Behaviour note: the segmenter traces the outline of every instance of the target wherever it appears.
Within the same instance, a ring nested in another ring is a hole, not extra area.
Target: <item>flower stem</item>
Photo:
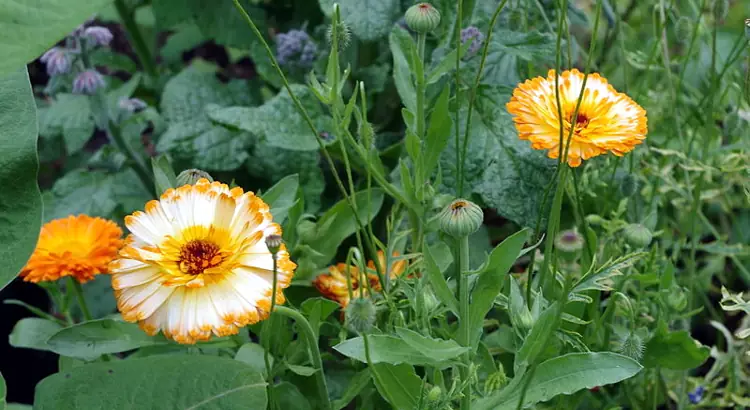
[[[287,317],[293,319],[296,323],[301,334],[305,339],[307,343],[311,361],[313,365],[317,370],[315,373],[317,389],[321,400],[323,409],[328,410],[332,408],[330,399],[328,393],[323,367],[316,336],[309,322],[302,314],[295,310],[284,306],[277,306],[274,311]]]
[[[273,378],[272,373],[272,368],[270,362],[270,340],[268,340],[270,333],[270,327],[273,313],[275,309],[276,302],[277,280],[277,253],[273,252],[272,254],[273,262],[273,272],[272,289],[271,304],[268,321],[265,322],[263,328],[263,338],[266,344],[264,351],[264,362],[266,367],[268,388],[269,408],[274,408],[271,402],[274,399],[271,391]]]
[[[131,40],[135,52],[140,63],[149,77],[153,86],[158,86],[158,73],[155,62],[139,28],[134,18],[133,11],[129,10],[124,0],[115,0],[114,4],[116,9]]]
[[[83,316],[83,318],[86,322],[92,320],[92,316],[89,310],[83,294],[82,286],[72,275],[69,279],[78,304]]]
[[[461,345],[470,347],[471,343],[470,326],[470,304],[469,279],[468,275],[469,267],[469,240],[468,235],[458,239],[458,244],[459,250],[458,254],[459,296],[459,314],[460,318],[459,327],[459,340]],[[461,381],[464,387],[462,394],[460,405],[460,410],[468,410],[471,406],[471,390],[469,382],[470,372],[469,366],[471,358],[470,352],[466,352],[462,356],[463,367],[460,369]]]
[[[549,265],[552,259],[554,252],[554,239],[559,229],[560,216],[561,212],[564,189],[569,168],[566,164],[562,164],[559,172],[558,181],[551,209],[547,227],[544,252],[545,252],[544,260],[542,264],[539,279],[539,287],[543,291]]]

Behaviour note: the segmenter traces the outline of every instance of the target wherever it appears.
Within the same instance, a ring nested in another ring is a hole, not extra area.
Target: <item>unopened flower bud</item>
[[[634,332],[630,332],[628,336],[622,343],[619,349],[620,353],[633,359],[634,360],[638,361],[642,358],[645,347],[643,341],[640,336]]]
[[[266,237],[265,242],[268,248],[272,255],[276,255],[279,251],[283,242],[282,236],[277,234],[273,234]]]
[[[41,56],[40,61],[46,65],[47,72],[49,76],[53,76],[67,73],[70,70],[73,59],[71,53],[66,49],[59,47],[53,47]]]
[[[97,26],[87,27],[83,32],[83,37],[89,40],[92,44],[100,46],[108,46],[113,38],[113,35],[109,29],[105,27]]]
[[[74,94],[79,94],[92,95],[96,93],[96,91],[105,85],[104,77],[100,73],[93,69],[89,69],[78,74],[74,80],[72,90]]]
[[[619,188],[621,193],[625,197],[629,197],[633,195],[638,192],[639,184],[638,180],[631,174],[627,174],[622,180]]]
[[[334,24],[336,24],[335,28],[337,33],[338,39],[338,50],[341,51],[347,48],[350,43],[351,39],[351,30],[347,24],[343,22],[334,23],[330,24],[326,33],[326,37],[329,44],[333,45]]]
[[[411,7],[405,12],[405,20],[410,29],[418,33],[427,33],[432,31],[439,26],[441,18],[440,12],[430,4],[425,2],[421,2]]]
[[[464,199],[457,199],[444,208],[439,217],[440,227],[442,231],[454,237],[459,238],[466,237],[475,232],[480,228],[483,222],[483,212],[481,208],[472,202]]]
[[[561,253],[566,254],[576,254],[583,249],[584,243],[584,239],[582,235],[575,230],[567,230],[559,233],[555,239],[555,246]]]
[[[433,386],[429,391],[427,394],[427,400],[430,402],[437,402],[440,398],[442,394],[442,389],[438,386]]]
[[[687,297],[685,291],[681,287],[677,287],[674,289],[670,290],[667,296],[667,303],[669,307],[678,312],[683,311],[687,306]]]
[[[197,183],[200,179],[206,179],[210,182],[213,182],[211,175],[204,171],[197,169],[188,169],[183,171],[177,176],[176,181],[177,186],[189,185],[193,185]]]
[[[362,333],[368,332],[374,325],[376,317],[376,308],[369,298],[358,297],[352,300],[345,309],[345,317],[346,325],[355,332]]]
[[[314,242],[317,237],[317,224],[312,221],[304,219],[298,222],[297,227],[297,232],[299,236],[301,243],[305,243],[309,244]]]
[[[587,223],[592,226],[598,226],[602,225],[605,221],[602,217],[596,214],[590,214],[585,217]]]
[[[630,245],[636,248],[642,248],[648,246],[651,242],[653,238],[652,234],[649,229],[644,226],[640,224],[630,224],[625,227],[623,232],[626,240]]]

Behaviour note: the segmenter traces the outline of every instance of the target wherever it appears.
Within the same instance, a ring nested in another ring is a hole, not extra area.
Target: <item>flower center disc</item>
[[[193,240],[184,245],[180,252],[179,268],[184,273],[192,275],[202,274],[206,269],[214,267],[220,264],[223,259],[219,251],[219,246],[212,242],[204,240]]]

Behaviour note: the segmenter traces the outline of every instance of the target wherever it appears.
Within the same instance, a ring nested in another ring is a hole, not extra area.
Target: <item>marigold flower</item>
[[[599,74],[589,74],[570,143],[567,161],[571,167],[579,166],[581,161],[609,152],[621,157],[643,141],[647,132],[646,111],[626,95],[618,92]],[[538,77],[518,85],[506,107],[513,116],[520,139],[531,141],[533,149],[546,149],[550,158],[559,158],[560,124],[555,89],[555,71],[550,69],[547,78]],[[584,77],[583,73],[574,69],[561,73],[559,81],[559,94],[562,108],[563,124],[563,141],[567,141]]]
[[[224,336],[238,333],[240,328],[268,318],[271,305],[273,274],[273,258],[264,239],[270,235],[282,235],[281,227],[273,222],[269,207],[262,199],[238,187],[230,189],[226,184],[201,179],[194,184],[166,190],[161,198],[147,203],[144,212],[138,211],[126,217],[125,222],[131,233],[117,259],[110,264],[118,308],[126,321],[137,322],[146,333],[153,335],[161,331],[167,337],[185,345],[210,339],[211,335]],[[282,244],[277,254],[277,279],[276,302],[281,305],[285,300],[282,290],[289,286],[296,266]]]
[[[347,266],[343,262],[328,268],[329,273],[320,275],[313,280],[313,284],[323,296],[339,303],[342,307],[346,307],[350,301],[347,282]],[[375,266],[374,261],[370,260],[367,265],[368,271],[365,275],[368,285],[361,284],[362,276],[358,267],[353,266],[349,266],[349,273],[351,281],[352,291],[354,297],[368,296],[368,289],[379,292],[383,290],[375,270]],[[391,264],[389,274],[389,278],[394,279],[403,274],[406,269],[407,263],[404,259]],[[377,255],[381,268],[386,266],[385,254],[382,251],[378,251]],[[398,257],[398,253],[394,253],[394,257]]]
[[[66,276],[73,276],[79,283],[84,283],[92,279],[99,274],[107,272],[108,265],[117,255],[118,250],[122,245],[122,230],[113,222],[105,219],[84,215],[72,216],[47,222],[42,228],[36,248],[20,274],[24,281],[36,283],[43,281],[54,281]]]

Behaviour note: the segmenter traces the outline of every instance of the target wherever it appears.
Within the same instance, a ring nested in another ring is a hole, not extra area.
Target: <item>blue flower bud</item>
[[[108,46],[113,38],[113,35],[109,29],[105,27],[97,26],[87,27],[83,32],[83,37],[87,39],[96,45],[101,46]]]
[[[67,73],[71,67],[73,58],[71,53],[67,49],[59,47],[54,47],[41,55],[40,61],[46,65],[47,72],[49,76],[54,76]]]
[[[97,90],[105,85],[104,77],[94,69],[91,69],[84,71],[77,75],[73,82],[73,94],[83,94],[90,95],[94,94]]]

